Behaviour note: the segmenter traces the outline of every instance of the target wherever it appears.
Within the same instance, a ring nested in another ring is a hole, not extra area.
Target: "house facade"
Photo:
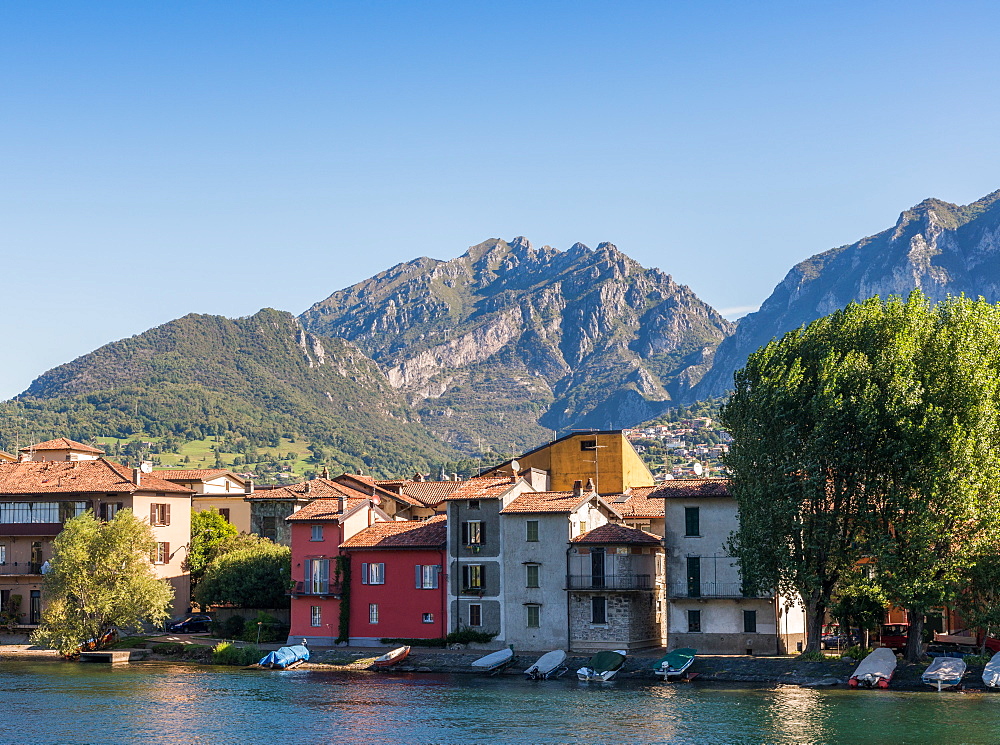
[[[727,479],[670,480],[661,484],[654,495],[664,498],[665,526],[664,543],[667,557],[668,635],[670,649],[692,647],[709,654],[782,654],[796,651],[805,640],[805,614],[801,601],[768,593],[753,597],[744,593],[737,560],[729,554],[726,545],[730,534],[738,524],[738,510]]]
[[[193,492],[192,509],[197,512],[214,508],[240,532],[251,533],[251,506],[243,497],[253,493],[253,483],[227,469],[154,469],[154,475],[182,487],[189,489]]]

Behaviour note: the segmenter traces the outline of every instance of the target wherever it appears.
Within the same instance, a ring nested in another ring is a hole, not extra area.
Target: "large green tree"
[[[219,554],[228,541],[238,535],[237,529],[223,517],[216,508],[199,511],[192,511],[191,524],[191,542],[186,564],[191,576],[192,592],[201,580],[209,563]]]
[[[736,375],[736,388],[721,415],[735,442],[725,462],[732,475],[732,490],[740,509],[740,524],[731,541],[747,587],[799,593],[806,603],[809,620],[807,651],[819,650],[820,631],[834,588],[861,557],[872,556],[883,591],[917,618],[931,605],[940,602],[954,576],[997,514],[997,474],[991,453],[997,438],[997,354],[998,308],[959,297],[933,306],[917,291],[907,300],[874,298],[824,317],[759,349]],[[911,625],[911,642],[919,645],[920,623]]]
[[[63,529],[53,541],[49,572],[43,577],[43,592],[47,601],[38,630],[33,634],[33,641],[68,652],[78,649],[87,640],[101,638],[112,629],[139,626],[142,622],[159,623],[166,620],[173,593],[170,583],[156,577],[149,558],[156,545],[149,527],[126,509],[118,512],[110,523],[97,520],[91,511],[66,521]]]
[[[286,592],[290,585],[291,567],[291,553],[289,548],[264,539],[258,539],[243,547],[221,554],[210,562],[195,593],[195,598],[201,606],[227,604],[252,608],[272,608],[287,607],[290,602]],[[247,540],[242,535],[235,539],[229,539],[243,543]]]

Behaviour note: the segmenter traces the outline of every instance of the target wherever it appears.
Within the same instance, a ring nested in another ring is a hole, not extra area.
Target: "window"
[[[362,584],[368,584],[372,585],[385,584],[385,563],[362,563]]]
[[[699,633],[702,631],[701,622],[701,610],[687,610],[688,633]]]
[[[469,500],[468,505],[468,509],[473,510],[480,510],[480,500]]]
[[[479,604],[470,604],[469,609],[469,627],[482,627],[482,606]]]
[[[165,542],[157,542],[155,550],[154,549],[153,563],[158,564],[165,564],[169,563],[170,556],[169,543]]]
[[[701,597],[701,572],[700,557],[687,557],[686,561],[687,567],[687,575],[688,597]]]
[[[0,565],[6,564],[7,558],[7,548],[5,544],[0,544]]]
[[[743,610],[743,617],[744,633],[757,633],[757,610]]]
[[[80,514],[87,509],[87,502],[68,502],[66,508],[61,508],[59,502],[8,502],[0,504],[0,523],[61,523],[61,509],[66,509],[64,520]]]
[[[484,533],[482,521],[477,520],[471,520],[462,523],[462,544],[469,546],[477,546],[482,544],[484,540]]]
[[[415,565],[415,587],[418,589],[437,589],[439,586],[439,577],[441,565]]]
[[[54,504],[57,511],[57,522],[64,522],[85,512],[89,506],[87,502],[60,502]],[[51,519],[51,512],[49,516]]]
[[[101,518],[105,521],[110,521],[114,519],[116,515],[123,507],[123,503],[102,503],[101,508]]]
[[[597,451],[597,443],[596,439],[592,440],[580,440],[580,451]]]
[[[699,507],[685,507],[685,536],[700,536],[700,511]]]
[[[434,623],[434,617],[433,613],[422,613],[422,623]]]
[[[220,508],[219,511],[221,517],[227,522],[231,522],[230,515],[230,508]]]
[[[369,624],[378,624],[379,620],[379,613],[377,604],[369,604]]]
[[[166,526],[170,524],[170,505],[165,503],[152,503],[150,506],[150,524],[154,526]]]
[[[329,573],[330,559],[310,559],[305,561],[305,579],[306,591],[310,594],[327,594],[329,591]]]
[[[595,596],[591,598],[592,624],[607,624],[606,599],[604,596]]]
[[[581,535],[588,531],[586,531],[587,526],[586,521],[579,521],[579,530],[578,535]]]
[[[528,520],[526,523],[526,540],[529,542],[539,542],[539,525],[538,520]]]
[[[36,625],[40,624],[41,612],[41,590],[31,590],[30,593],[29,618],[29,624]]]
[[[526,564],[526,586],[529,588],[536,588],[540,587],[539,580],[539,574],[540,564]]]
[[[311,606],[311,627],[318,627],[322,626],[322,610],[320,606]]]
[[[463,589],[468,590],[480,590],[484,587],[483,565],[479,564],[462,564],[462,575]]]
[[[527,616],[527,622],[526,624],[528,628],[540,628],[540,605],[532,605],[530,604],[526,606]]]
[[[276,518],[272,516],[261,517],[261,533],[262,537],[275,541],[276,539],[277,525]]]
[[[323,541],[323,525],[312,525],[311,528],[311,541]]]

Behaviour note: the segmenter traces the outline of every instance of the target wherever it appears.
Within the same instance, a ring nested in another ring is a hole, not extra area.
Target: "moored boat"
[[[308,647],[304,645],[293,645],[280,648],[270,653],[260,660],[258,664],[260,667],[272,669],[292,669],[309,660],[310,654]]]
[[[995,688],[1000,687],[1000,652],[997,652],[985,666],[982,676],[984,684],[988,687]]]
[[[608,681],[614,678],[619,669],[624,665],[627,652],[622,650],[603,651],[596,654],[590,659],[587,666],[581,668],[577,670],[578,679],[582,681]]]
[[[666,681],[678,679],[684,675],[695,659],[698,650],[691,648],[681,648],[669,652],[655,663],[653,669],[655,675],[662,678]]]
[[[378,657],[373,661],[373,665],[378,668],[384,668],[392,666],[406,659],[410,652],[410,646],[403,646],[392,650],[389,652]]]
[[[525,674],[528,678],[536,680],[558,677],[564,673],[567,669],[563,664],[567,655],[564,650],[554,650],[544,654],[531,666],[525,670]]]
[[[966,670],[966,664],[964,659],[951,657],[936,657],[921,676],[923,682],[934,687],[939,691],[944,688],[953,687],[959,685]]]
[[[861,686],[869,688],[873,687],[888,688],[897,666],[897,661],[894,651],[886,647],[875,649],[863,659],[847,683],[853,688]]]
[[[470,663],[471,666],[494,676],[511,664],[514,655],[513,646],[486,655]]]

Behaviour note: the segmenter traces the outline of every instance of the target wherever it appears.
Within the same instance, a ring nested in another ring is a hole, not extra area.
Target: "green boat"
[[[697,649],[687,648],[681,648],[668,653],[654,664],[654,674],[666,680],[674,680],[681,677],[693,663],[697,653]]]

